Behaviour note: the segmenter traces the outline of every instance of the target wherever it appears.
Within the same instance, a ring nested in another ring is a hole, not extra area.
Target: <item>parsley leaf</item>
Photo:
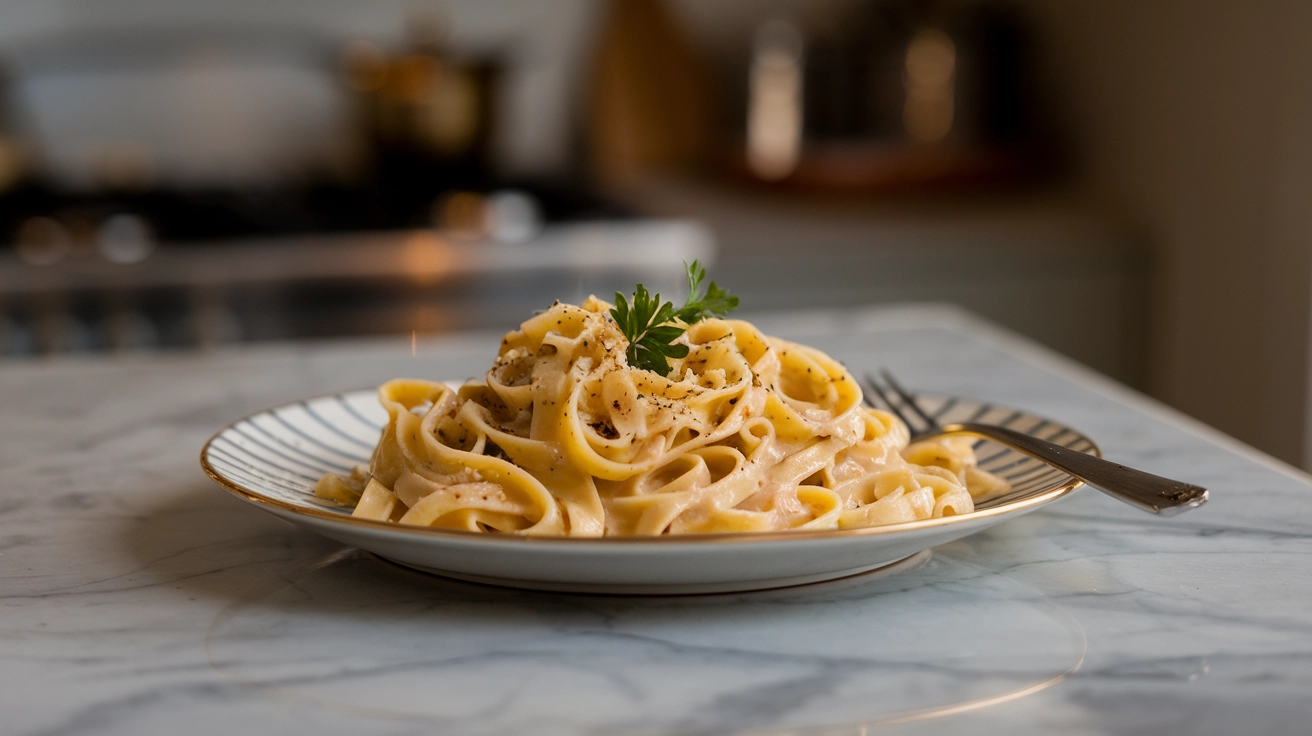
[[[686,324],[692,324],[712,315],[722,317],[739,306],[739,297],[731,295],[712,280],[704,294],[700,293],[700,286],[706,277],[706,269],[695,259],[691,264],[685,263],[689,288],[689,295],[684,305],[676,312],[676,316]]]
[[[723,316],[738,306],[739,300],[711,281],[704,295],[699,289],[706,276],[706,271],[696,259],[692,264],[685,264],[690,292],[685,304],[676,311],[672,302],[662,302],[659,294],[651,295],[642,283],[636,286],[631,304],[622,293],[616,292],[615,307],[609,312],[629,343],[626,355],[630,366],[668,376],[672,369],[668,359],[687,357],[689,346],[673,344],[674,340],[684,333],[689,325],[712,315]]]

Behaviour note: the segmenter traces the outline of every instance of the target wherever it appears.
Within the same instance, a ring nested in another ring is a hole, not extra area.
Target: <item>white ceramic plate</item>
[[[366,464],[387,417],[373,390],[326,396],[276,407],[238,421],[214,435],[201,451],[201,466],[220,486],[258,507],[295,524],[408,566],[463,580],[542,590],[642,594],[724,592],[762,589],[817,582],[871,571],[1033,510],[1072,491],[1081,484],[1057,470],[994,443],[980,440],[975,447],[981,467],[1008,480],[1013,488],[1008,494],[980,503],[973,514],[857,530],[802,532],[783,532],[591,539],[527,537],[414,527],[352,518],[349,510],[323,501],[312,494],[315,483],[325,472],[348,472],[356,464]],[[1099,453],[1094,443],[1078,431],[1020,411],[959,398],[922,395],[919,402],[942,422],[977,421],[1001,424],[1083,452]]]

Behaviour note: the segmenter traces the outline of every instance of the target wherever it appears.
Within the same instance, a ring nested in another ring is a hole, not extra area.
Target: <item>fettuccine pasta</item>
[[[1005,482],[977,468],[969,437],[950,437],[908,446],[908,428],[892,414],[863,406],[860,386],[842,365],[818,350],[764,335],[749,322],[711,318],[690,325],[678,341],[689,346],[687,357],[673,359],[671,377],[627,365],[627,340],[608,316],[609,304],[593,297],[581,306],[557,304],[507,335],[487,376],[456,389],[439,382],[401,378],[380,386],[379,396],[390,417],[368,466],[348,476],[326,475],[315,488],[318,496],[354,506],[354,517],[478,532],[592,537],[868,527],[970,513],[976,499],[1005,490]]]

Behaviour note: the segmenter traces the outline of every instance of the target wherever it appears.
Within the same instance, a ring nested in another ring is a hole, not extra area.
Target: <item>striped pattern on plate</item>
[[[367,465],[388,417],[378,400],[376,390],[362,390],[311,399],[281,406],[252,415],[225,428],[210,441],[203,454],[212,469],[232,483],[254,493],[294,505],[309,505],[350,515],[350,510],[318,499],[313,492],[316,482],[327,472],[347,474],[357,465]]]
[[[1100,451],[1088,437],[1069,427],[1019,410],[957,397],[915,394],[915,402],[939,424],[970,423],[993,424],[1024,433],[1079,452],[1100,456]],[[1069,481],[1071,476],[1055,468],[1003,445],[984,439],[977,439],[973,444],[979,467],[1008,481],[1011,491],[975,504],[978,510],[1001,506],[1046,492]]]

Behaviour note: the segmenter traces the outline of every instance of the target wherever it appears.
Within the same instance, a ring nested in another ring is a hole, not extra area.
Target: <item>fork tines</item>
[[[867,372],[864,378],[867,386],[882,402],[890,411],[906,424],[914,435],[938,429],[940,424],[920,406],[915,397],[900,384],[887,369],[880,369],[879,373],[886,387],[872,374]],[[868,394],[865,398],[867,405],[875,406]],[[914,421],[909,414],[914,416],[919,421]]]

